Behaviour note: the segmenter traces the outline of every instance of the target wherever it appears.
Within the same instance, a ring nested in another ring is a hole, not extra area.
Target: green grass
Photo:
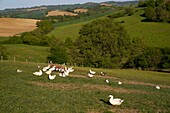
[[[168,23],[149,22],[143,22],[141,21],[145,18],[143,17],[141,17],[140,14],[143,14],[143,10],[139,10],[137,13],[131,16],[128,16],[115,19],[118,22],[124,21],[125,22],[121,24],[126,28],[131,37],[142,37],[144,40],[144,44],[145,42],[146,46],[153,47],[158,47],[162,48],[166,47],[170,47],[170,31],[169,33],[170,28],[170,24]]]
[[[92,112],[99,113],[105,113],[110,111],[111,113],[124,112],[132,113],[136,111],[136,112],[141,113],[155,113],[157,112],[166,113],[170,112],[170,88],[163,88],[163,87],[159,90],[155,89],[154,86],[135,84],[127,84],[127,81],[140,82],[155,84],[156,83],[163,86],[164,85],[170,86],[170,77],[168,73],[163,73],[147,71],[129,70],[107,69],[108,70],[100,69],[91,69],[97,72],[94,78],[90,78],[86,77],[90,68],[75,67],[75,72],[71,73],[72,77],[67,77],[65,78],[57,76],[53,81],[48,80],[48,76],[44,74],[40,77],[36,77],[31,73],[38,70],[37,65],[40,65],[42,69],[42,67],[48,65],[43,63],[31,63],[21,62],[5,61],[1,61],[0,64],[0,91],[1,89],[0,98],[1,101],[0,108],[1,113],[5,113],[10,112],[14,113],[37,112],[43,112],[71,113],[88,113]],[[119,97],[125,100],[121,106],[112,106],[108,104],[108,95],[111,94],[115,97]],[[108,73],[109,79],[111,83],[106,85],[105,80],[106,78],[100,77],[99,72],[104,71]],[[118,85],[117,82],[119,80],[123,81],[123,85]],[[21,69],[24,71],[21,73],[17,73],[16,70]],[[74,75],[80,75],[85,77],[74,77]],[[122,90],[126,90],[126,92],[122,92]],[[130,92],[133,90],[135,92]],[[117,91],[113,89],[119,90]]]
[[[8,56],[8,60],[14,60],[14,56],[15,58],[15,60],[17,61],[26,62],[24,61],[33,62],[38,62],[45,63],[46,61],[46,59],[48,55],[48,48],[50,47],[34,46],[27,45],[21,44],[5,44],[3,45],[7,48]]]
[[[85,23],[73,24],[65,26],[57,27],[51,32],[47,35],[50,36],[54,36],[58,39],[62,40],[63,41],[67,38],[69,37],[70,38],[73,40],[77,39],[79,35],[79,31],[82,25],[88,22],[83,22]]]
[[[1,37],[0,35],[0,43],[9,39],[9,37]]]
[[[125,28],[131,37],[142,37],[146,46],[153,47],[158,47],[162,48],[166,47],[170,47],[170,31],[169,33],[170,28],[170,24],[168,23],[149,22],[143,22],[141,21],[145,18],[140,16],[142,13],[143,15],[143,10],[139,9],[138,8],[138,12],[131,16],[130,16],[121,17],[114,20],[118,22],[124,21],[124,23],[121,23]],[[61,26],[55,28],[52,32],[47,35],[51,36],[54,35],[55,37],[59,39],[64,40],[68,37],[72,38],[74,41],[79,35],[79,31],[82,25],[92,21],[92,20],[90,21],[82,22],[75,24],[68,24],[68,23]],[[105,18],[106,16],[102,17],[99,18]],[[95,20],[94,18],[93,20]]]

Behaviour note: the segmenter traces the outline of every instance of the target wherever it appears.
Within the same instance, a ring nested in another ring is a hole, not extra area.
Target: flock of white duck
[[[38,76],[42,76],[43,74],[43,72],[48,75],[48,79],[50,80],[54,80],[55,79],[57,75],[56,74],[52,74],[52,72],[58,72],[58,75],[62,77],[65,77],[69,75],[69,73],[74,71],[73,67],[67,67],[63,65],[55,64],[48,64],[48,66],[43,67],[42,71],[41,68],[39,71],[33,72],[33,75]]]
[[[42,70],[40,69],[39,71],[33,72],[33,75],[38,76],[42,76],[43,72],[48,75],[48,79],[50,80],[54,80],[56,78],[56,74],[54,75],[52,75],[53,70],[54,71],[59,73],[59,76],[64,77],[68,76],[70,72],[73,72],[74,71],[73,67],[68,67],[61,65],[63,66],[56,64],[58,65],[51,64],[47,64],[49,65],[45,67],[44,66]],[[114,98],[113,95],[109,95],[110,100],[109,98],[109,100],[110,104],[115,106],[116,105],[120,105],[125,101],[122,99],[118,98]],[[97,73],[96,72],[91,70],[89,71],[87,76],[90,78],[95,77],[93,76]],[[156,89],[160,89],[160,86],[158,85],[155,86]],[[23,71],[18,69],[17,68],[17,72],[20,73]],[[106,83],[110,83],[110,82],[107,78],[105,81]],[[99,73],[102,75],[106,75],[106,73],[104,72]],[[123,83],[120,81],[118,81],[118,84],[120,85]],[[37,67],[40,68],[40,66]]]

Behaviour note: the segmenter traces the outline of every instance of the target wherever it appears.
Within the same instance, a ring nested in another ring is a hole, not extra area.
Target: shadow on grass
[[[109,101],[105,101],[104,99],[101,99],[99,100],[108,105],[111,105]]]

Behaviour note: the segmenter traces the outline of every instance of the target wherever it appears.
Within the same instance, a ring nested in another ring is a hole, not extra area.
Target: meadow
[[[148,22],[144,22],[144,20],[145,18],[139,15],[143,14],[143,10],[142,9],[138,9],[134,14],[130,16],[126,16],[118,18],[115,19],[115,21],[120,23],[126,29],[128,33],[131,37],[139,37],[143,38],[145,45],[149,47],[159,47],[161,48],[170,47],[170,37],[169,39],[170,34],[169,30],[170,28],[170,24],[168,23],[164,23]],[[85,21],[74,24],[72,23],[69,24],[69,22],[57,27],[50,33],[47,35],[52,36],[52,35],[58,38],[61,38],[61,40],[65,40],[68,37],[72,38],[74,41],[79,35],[79,31],[83,25],[89,22],[92,22],[93,20],[93,19],[89,21]],[[105,16],[99,18],[106,18],[106,14]],[[121,22],[124,21],[123,23]]]
[[[35,62],[39,63],[37,62],[43,63],[47,62],[47,59],[46,59],[48,55],[49,49],[49,47],[35,46],[28,45],[22,44],[4,44],[3,47],[4,45],[7,49],[8,56],[8,60],[12,61],[16,60],[14,61],[29,62]]]
[[[109,69],[102,69],[79,67],[74,67],[75,71],[65,78],[57,76],[54,80],[48,80],[48,75],[44,74],[38,77],[32,74],[34,72],[40,70],[36,67],[39,65],[41,70],[44,66],[48,65],[44,63],[36,63],[12,61],[0,61],[0,83],[0,87],[1,91],[0,96],[0,109],[1,113],[23,113],[37,112],[39,113],[43,112],[71,113],[134,113],[166,113],[170,112],[170,78],[169,73],[164,73],[147,71],[131,70]],[[113,106],[108,103],[109,98],[108,97],[111,93],[114,96],[125,100],[120,106]],[[96,71],[96,75],[92,78],[88,78],[87,75],[90,69]],[[101,70],[107,73],[107,75],[103,76],[100,75]],[[24,71],[21,73],[17,73],[16,71],[18,68]],[[159,90],[155,88],[156,84],[160,85],[161,89]],[[118,86],[117,81],[121,81],[123,84]],[[108,85],[105,81],[107,78],[110,82]]]

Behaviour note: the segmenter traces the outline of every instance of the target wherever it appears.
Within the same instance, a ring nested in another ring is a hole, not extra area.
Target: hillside
[[[170,29],[170,25],[169,23],[165,23],[147,22],[143,22],[141,21],[145,18],[140,16],[142,13],[143,15],[143,10],[141,9],[139,9],[134,15],[130,16],[126,16],[114,19],[118,22],[123,26],[124,26],[127,31],[131,37],[141,37],[143,38],[146,45],[150,47],[158,47],[162,48],[166,47],[170,47],[170,37],[169,39],[170,34],[169,29]],[[57,38],[66,39],[66,37],[70,37],[74,40],[78,35],[80,29],[82,25],[88,22],[88,21],[84,22],[80,22],[75,24],[66,24],[62,26],[58,27],[57,27],[50,33],[48,34],[51,36],[53,35],[57,37]],[[100,18],[105,18],[104,16]],[[122,23],[120,22],[125,21]],[[93,20],[89,21],[90,22]],[[73,28],[75,29],[72,29]]]
[[[22,32],[31,31],[35,29],[36,27],[36,22],[40,20],[29,19],[25,19],[11,18],[0,18],[0,36],[4,36],[8,37],[6,36],[11,36],[22,33]]]

